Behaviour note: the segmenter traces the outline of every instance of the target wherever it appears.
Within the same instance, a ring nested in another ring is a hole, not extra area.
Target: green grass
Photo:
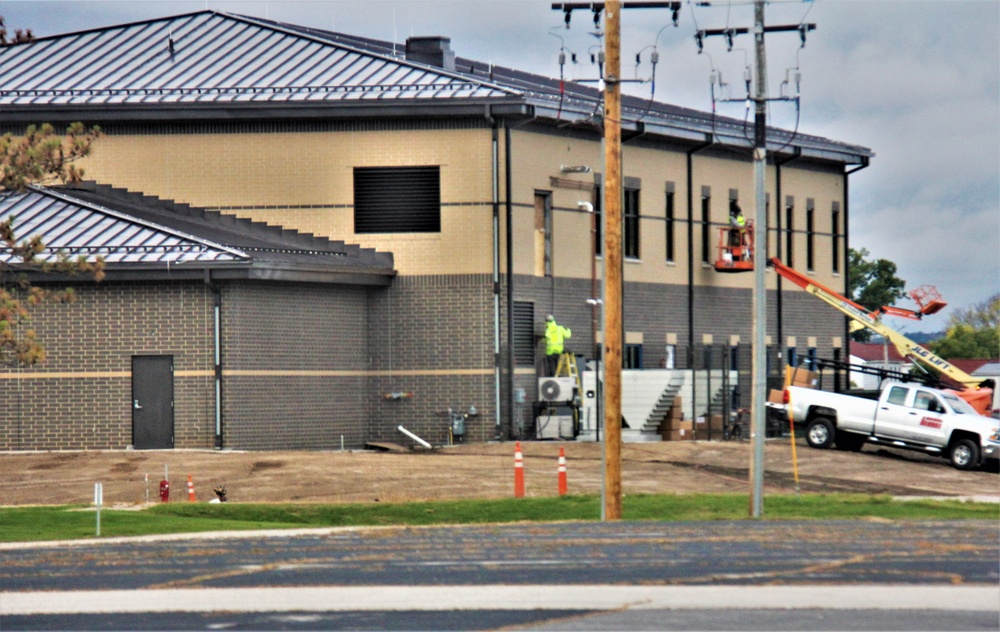
[[[240,504],[174,503],[152,506],[143,510],[101,510],[101,537],[233,530],[347,526],[417,525],[596,520],[600,518],[600,497],[573,495],[560,498],[537,498],[399,503],[329,504]],[[1000,509],[996,504],[955,501],[896,501],[887,496],[834,494],[830,495],[775,495],[764,498],[764,518],[773,520],[832,519],[949,520],[973,519],[998,520]],[[623,500],[623,519],[639,521],[697,521],[749,519],[747,495],[691,495],[628,495]],[[81,506],[0,508],[0,542],[74,539],[94,537],[96,529],[95,511]]]

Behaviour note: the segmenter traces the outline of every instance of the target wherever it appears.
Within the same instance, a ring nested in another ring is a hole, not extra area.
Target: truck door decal
[[[936,429],[940,429],[942,425],[942,420],[940,419],[928,417],[923,417],[920,422],[920,425],[926,427]]]

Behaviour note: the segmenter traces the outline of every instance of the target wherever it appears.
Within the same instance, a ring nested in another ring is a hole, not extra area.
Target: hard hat
[[[552,314],[548,314],[546,317],[546,321],[554,321],[554,317]]]

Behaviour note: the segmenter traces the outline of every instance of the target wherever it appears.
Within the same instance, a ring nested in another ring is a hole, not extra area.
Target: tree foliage
[[[45,350],[31,325],[31,310],[44,303],[71,303],[77,298],[72,288],[53,289],[33,285],[28,273],[76,275],[87,275],[97,282],[103,278],[103,260],[89,261],[83,256],[72,258],[63,252],[48,253],[41,236],[17,237],[15,216],[9,216],[0,220],[0,365],[31,365],[45,360]],[[16,195],[23,192],[30,183],[43,183],[58,180],[65,183],[80,181],[84,171],[72,163],[90,154],[92,145],[101,134],[98,127],[88,129],[81,123],[74,123],[68,128],[65,136],[57,135],[51,125],[29,126],[22,138],[7,134],[0,140],[0,196]]]
[[[935,342],[931,348],[938,355],[946,359],[964,358],[969,359],[991,359],[1000,357],[1000,292],[987,299],[969,308],[956,310],[950,317],[949,328],[945,337]]]
[[[30,29],[16,29],[12,38],[7,30],[3,16],[0,16],[0,45],[15,44],[30,42],[34,39],[34,35]]]
[[[848,283],[849,297],[870,311],[877,311],[880,307],[893,305],[895,301],[905,296],[905,281],[896,276],[897,268],[895,263],[885,259],[869,260],[869,251],[863,248],[859,250],[849,249]],[[872,331],[866,328],[853,332],[852,337],[859,342],[867,342],[871,339]]]

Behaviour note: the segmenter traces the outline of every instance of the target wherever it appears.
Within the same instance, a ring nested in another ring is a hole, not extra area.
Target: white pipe
[[[404,434],[418,443],[427,448],[432,448],[432,445],[411,432],[406,429],[400,424],[397,429]]]

